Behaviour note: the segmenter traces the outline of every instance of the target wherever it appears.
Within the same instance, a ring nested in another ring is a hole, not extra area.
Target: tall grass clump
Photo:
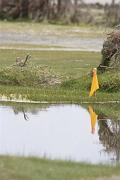
[[[100,82],[100,89],[101,91],[110,92],[116,92],[120,91],[120,72],[118,71],[112,70],[114,71],[108,71],[104,73],[99,76]]]
[[[51,85],[59,84],[61,82],[60,77],[53,72],[48,66],[41,66],[39,65],[37,66],[30,64],[24,67],[20,67],[15,65],[7,67],[0,69],[0,84],[3,85],[9,85],[26,86],[34,86],[32,87],[39,86],[53,86]]]
[[[119,71],[111,70],[109,71],[107,71],[101,74],[98,74],[99,85],[100,87],[99,91],[104,92],[113,93],[111,92],[116,92],[120,91],[120,73]],[[65,89],[74,90],[78,90],[87,91],[87,92],[89,91],[91,86],[92,78],[90,75],[85,75],[87,76],[84,76],[80,78],[76,79],[72,79],[62,82],[61,87]]]
[[[80,90],[78,89],[83,90],[89,90],[90,86],[90,83],[91,79],[90,75],[87,75],[83,76],[79,78],[75,79],[65,80],[65,81],[61,83],[61,87],[65,89],[74,90]]]

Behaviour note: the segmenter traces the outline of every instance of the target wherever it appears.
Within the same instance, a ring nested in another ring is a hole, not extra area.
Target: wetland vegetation
[[[19,97],[21,94],[21,97],[31,100],[39,101],[58,102],[67,102],[80,103],[86,101],[90,102],[99,101],[119,101],[120,97],[119,86],[119,72],[114,74],[114,71],[103,74],[98,75],[99,80],[100,84],[100,89],[96,97],[90,98],[88,97],[90,84],[91,82],[91,77],[90,73],[92,68],[96,67],[100,64],[101,58],[101,54],[96,52],[62,51],[37,51],[15,50],[9,50],[0,50],[1,57],[0,60],[0,94],[12,98],[12,96]],[[21,68],[14,66],[16,57],[24,57],[27,53],[31,53],[31,57],[30,64],[26,67]],[[51,86],[47,81],[51,80]]]
[[[79,104],[85,102],[91,103],[97,115],[99,119],[104,118],[108,120],[104,121],[99,121],[99,132],[101,141],[104,145],[105,149],[111,152],[115,152],[119,147],[119,136],[120,132],[118,131],[120,114],[119,109],[119,104],[115,103],[114,105],[109,104],[106,102],[116,102],[120,101],[120,75],[119,71],[113,71],[115,70],[108,71],[103,74],[98,74],[99,84],[100,82],[100,88],[97,92],[96,97],[89,98],[89,92],[91,80],[91,71],[93,67],[98,67],[101,62],[102,57],[100,52],[86,51],[76,51],[73,47],[69,51],[61,48],[58,44],[54,46],[52,44],[47,46],[42,44],[29,44],[10,42],[6,42],[0,44],[0,92],[1,100],[5,100],[6,96],[9,100],[16,99],[30,100],[51,103],[63,103],[71,104],[69,103]],[[0,164],[0,177],[6,180],[8,177],[14,180],[25,179],[67,179],[79,179],[92,180],[100,178],[101,179],[119,179],[120,175],[120,166],[98,165],[92,165],[83,163],[79,163],[59,161],[54,161],[34,158],[23,158],[4,156],[0,156],[1,163]],[[86,36],[89,39],[103,37],[104,30],[101,27],[95,34],[96,27],[90,27],[85,31],[86,28],[83,24],[83,27],[78,26],[77,28],[73,26],[62,26],[33,23],[13,22],[0,22],[1,24],[0,31],[8,33],[10,30],[13,34],[17,31],[23,35],[29,32],[30,36],[36,32],[38,37],[40,29],[43,34],[48,25],[50,31],[45,33],[47,37],[47,33],[51,36],[51,32],[55,32],[56,37],[65,37],[70,34],[74,37],[79,38],[80,35],[83,40]],[[35,109],[29,106],[33,105],[24,106],[26,105],[12,103],[12,105],[15,113],[23,113],[24,117],[26,113],[31,112],[36,113],[41,105],[37,104]],[[16,67],[15,64],[16,57],[21,57],[22,59],[28,54],[32,55],[27,67]],[[45,80],[53,77],[52,82],[58,82],[50,84]],[[50,105],[45,103],[43,109],[45,109]],[[92,104],[95,102],[105,103],[107,104]],[[46,50],[38,50],[37,48],[46,48]],[[5,102],[2,102],[2,106],[6,106]],[[39,71],[43,73],[39,77]],[[84,103],[84,107],[89,108]],[[59,51],[55,49],[59,47]],[[108,121],[109,117],[112,121]],[[24,30],[22,29],[24,24]],[[28,28],[31,26],[31,30]],[[64,48],[64,42],[62,47]],[[13,47],[10,50],[9,47]]]

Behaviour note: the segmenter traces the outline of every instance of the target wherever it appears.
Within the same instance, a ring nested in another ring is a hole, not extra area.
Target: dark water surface
[[[80,162],[101,163],[115,163],[120,161],[120,137],[120,121],[115,121],[111,119],[100,111],[97,114],[94,110],[92,106],[87,107],[83,107],[78,105],[52,105],[44,107],[39,107],[29,108],[29,106],[26,108],[21,105],[13,106],[0,105],[0,155],[9,155],[26,156],[45,157],[50,159],[54,159],[71,160]],[[91,110],[93,114],[91,114],[90,109]]]

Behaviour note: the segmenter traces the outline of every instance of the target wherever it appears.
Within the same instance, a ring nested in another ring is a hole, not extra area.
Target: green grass
[[[37,87],[35,88],[42,86],[52,86],[56,84],[61,83],[61,81],[60,77],[55,74],[51,69],[45,66],[34,66],[34,64],[29,64],[23,68],[19,66],[16,66],[16,65],[5,68],[2,68],[0,71],[0,84],[9,85],[14,85],[30,87]]]
[[[15,63],[16,56],[24,57],[28,53],[30,53],[32,57],[31,62],[35,66],[40,65],[49,67],[57,74],[62,78],[62,84],[57,86],[45,87],[36,88],[35,84],[31,82],[31,87],[27,86],[20,84],[12,86],[12,83],[8,85],[0,85],[0,94],[9,97],[14,94],[17,98],[21,94],[23,98],[26,98],[31,100],[40,101],[56,102],[79,103],[87,101],[89,102],[110,101],[116,101],[120,100],[120,93],[119,88],[115,91],[110,92],[106,90],[104,90],[104,86],[101,85],[102,83],[107,85],[109,90],[109,83],[108,78],[111,82],[112,75],[108,73],[109,74],[105,76],[103,75],[97,78],[101,79],[100,80],[100,84],[101,88],[97,93],[96,97],[89,98],[89,87],[91,82],[91,78],[90,73],[91,69],[98,66],[101,58],[100,53],[92,52],[77,52],[73,51],[69,52],[63,51],[29,51],[29,52],[18,50],[0,50],[0,70]],[[117,79],[115,75],[115,84]],[[19,78],[17,74],[15,78]],[[2,79],[2,74],[1,77]]]
[[[10,32],[15,33],[13,32],[24,33],[28,33],[32,35],[39,35],[40,33],[44,35],[46,34],[48,35],[57,36],[61,37],[68,36],[79,36],[84,38],[88,37],[89,38],[103,37],[106,32],[106,30],[110,30],[108,27],[107,29],[105,28],[96,26],[92,26],[83,24],[79,25],[59,25],[44,23],[25,22],[10,22],[0,21],[1,32]]]
[[[77,103],[88,102],[92,103],[97,102],[101,102],[116,101],[120,100],[120,92],[114,93],[97,92],[97,96],[95,97],[89,97],[89,92],[86,88],[86,90],[82,90],[82,87],[76,90],[77,89],[71,89],[73,90],[56,87],[41,88],[27,87],[11,86],[7,86],[3,85],[5,86],[0,86],[0,94],[3,95],[4,95],[9,98],[7,99],[12,99],[13,95],[13,93],[15,98],[19,98],[19,95],[21,95],[23,99],[27,99],[35,101],[45,101],[51,103]]]
[[[116,167],[111,166],[99,165],[94,165],[75,163],[71,162],[55,161],[46,160],[33,158],[26,158],[6,157],[0,157],[0,179],[3,180],[53,180],[96,180],[100,178],[100,179],[105,180],[112,180],[112,178],[119,178],[120,176],[120,166],[114,166]]]
[[[55,48],[53,49],[60,48],[66,48],[64,46],[46,45],[33,44],[25,43],[16,43],[18,44],[12,43],[13,44],[7,43],[3,43],[1,44],[0,45],[0,49],[14,49],[12,50],[16,49],[20,50],[21,49],[27,49],[38,50],[44,48],[42,49]]]
[[[91,68],[98,66],[99,63],[101,58],[100,53],[92,52],[83,52],[69,51],[71,52],[63,51],[33,51],[15,50],[0,50],[0,67],[10,66],[11,65],[15,63],[16,57],[19,57],[17,56],[24,58],[27,53],[31,54],[32,58],[31,57],[31,62],[35,65],[46,65],[52,68],[55,72],[64,76],[71,76],[75,78],[82,76],[82,75],[90,72]]]
[[[43,101],[61,103],[80,103],[86,101],[92,103],[92,102],[115,101],[120,100],[120,91],[109,93],[111,92],[105,91],[98,91],[96,97],[89,98],[89,86],[91,81],[90,72],[93,67],[97,67],[100,63],[101,57],[100,53],[90,52],[79,52],[73,51],[69,52],[65,51],[47,51],[13,50],[15,49],[9,50],[5,49],[0,51],[0,71],[5,68],[14,64],[17,56],[24,57],[29,53],[32,57],[31,62],[36,66],[38,65],[51,67],[53,71],[62,77],[62,84],[57,86],[41,87],[37,87],[31,83],[31,87],[29,84],[22,86],[22,84],[16,85],[9,84],[5,85],[0,84],[0,96],[4,95],[10,99],[14,97],[19,98],[20,94],[24,100],[24,98],[37,101]],[[0,180],[56,180],[96,180],[100,179],[105,180],[111,180],[115,178],[120,178],[120,166],[91,165],[90,164],[78,163],[59,161],[53,161],[34,158],[26,158],[10,157],[0,156]],[[57,32],[56,36],[70,36],[93,37],[100,37],[103,33],[104,29],[99,29],[95,34],[96,27],[88,27],[88,31],[85,31],[86,27],[63,26],[49,25],[45,24],[33,23],[24,23],[2,22],[1,20],[0,24],[1,28],[1,32],[11,32],[28,33],[39,34],[40,31],[44,34],[45,29],[49,29],[49,35]],[[103,112],[109,116],[111,114],[113,106],[109,105],[108,109],[100,106],[101,105],[94,105],[95,113]],[[119,116],[119,111],[118,106],[115,105],[113,109],[115,109],[115,115]],[[101,76],[100,81],[106,82],[109,86],[107,75],[105,78]],[[16,106],[14,103],[15,108],[19,111],[21,111],[21,106]],[[49,105],[44,104],[44,108]],[[34,45],[29,46],[31,49]],[[76,30],[80,30],[77,34]],[[28,45],[24,45],[24,47],[28,47]],[[26,111],[30,109],[26,107]]]
[[[10,66],[15,63],[15,60],[17,56],[23,57],[28,53],[30,53],[32,57],[31,60],[31,64],[32,62],[35,66],[38,65],[42,65],[42,66],[46,65],[52,68],[53,71],[57,74],[61,76],[63,80],[66,80],[70,78],[79,78],[85,75],[91,71],[92,67],[97,66],[99,66],[98,65],[100,61],[100,55],[99,53],[85,52],[75,52],[51,51],[45,51],[47,52],[41,51],[28,51],[30,52],[15,50],[0,50],[0,66],[1,68],[5,68],[6,66]],[[38,89],[32,88],[27,88],[7,86],[0,86],[1,94],[3,93],[8,96],[10,92],[17,94],[21,93],[27,95],[30,99],[35,100],[57,101],[57,102],[61,100],[62,101],[75,101],[75,99],[79,99],[78,97],[80,93],[80,92],[79,88],[76,93],[75,90],[66,92],[68,90],[63,88],[57,87],[51,87],[46,89],[42,88]],[[18,76],[19,74],[17,76],[13,76],[16,78],[20,78]],[[30,80],[31,84],[35,84],[31,82],[31,77]],[[0,80],[3,77],[1,76]],[[88,93],[87,91],[86,94]]]

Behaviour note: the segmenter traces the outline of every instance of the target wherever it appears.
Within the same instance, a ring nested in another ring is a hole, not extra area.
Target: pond
[[[119,112],[118,107],[114,114],[109,108],[113,109],[113,110],[117,108],[110,105],[105,108],[107,106],[93,105],[95,106],[87,105],[42,105],[25,105],[19,104],[7,105],[3,103],[0,106],[0,155],[5,155],[26,156],[24,157],[32,156],[36,157],[52,159],[69,160],[80,162],[87,162],[95,164],[99,163],[112,164],[120,162],[120,129]]]

